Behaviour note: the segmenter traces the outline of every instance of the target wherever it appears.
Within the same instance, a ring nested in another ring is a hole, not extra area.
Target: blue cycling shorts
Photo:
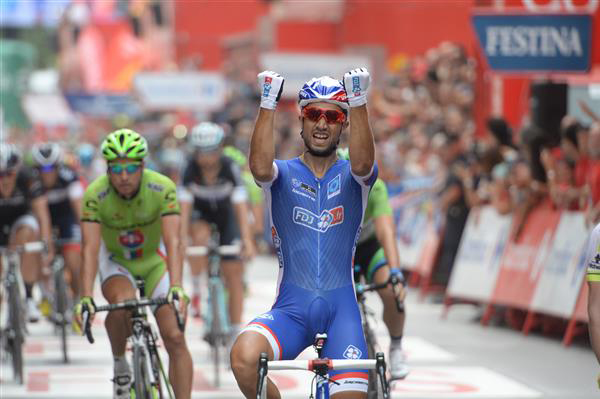
[[[353,285],[326,291],[311,291],[289,284],[281,284],[276,302],[271,310],[258,316],[245,327],[243,332],[250,331],[262,334],[268,341],[273,351],[275,360],[294,360],[303,350],[312,345],[317,333],[326,333],[328,337],[321,356],[333,359],[364,359],[368,357],[360,316]],[[347,391],[367,392],[368,380],[367,370],[352,370],[330,371],[330,378],[340,384],[330,384],[330,394]]]

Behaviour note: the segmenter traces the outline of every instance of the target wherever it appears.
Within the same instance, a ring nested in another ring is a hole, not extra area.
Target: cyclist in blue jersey
[[[261,104],[252,138],[249,162],[252,174],[265,193],[270,219],[272,237],[279,261],[279,271],[277,297],[271,310],[258,316],[243,329],[232,348],[231,365],[240,389],[247,398],[256,397],[257,363],[261,352],[267,352],[270,359],[293,359],[312,343],[316,333],[327,333],[328,339],[322,353],[323,357],[355,359],[366,358],[367,352],[353,285],[352,260],[369,192],[377,177],[377,168],[374,162],[374,146],[366,106],[370,75],[365,68],[346,72],[342,83],[327,76],[315,78],[304,84],[299,93],[300,118],[305,150],[299,157],[289,160],[274,160],[275,153],[273,136],[274,112],[283,87],[284,78],[274,72],[266,71],[257,75],[262,95]],[[334,399],[366,399],[368,377],[366,370],[349,370],[329,373],[335,383],[329,387]],[[349,146],[350,161],[337,159],[336,151],[341,135],[350,122]],[[281,397],[273,381],[268,381],[267,391],[269,399]]]

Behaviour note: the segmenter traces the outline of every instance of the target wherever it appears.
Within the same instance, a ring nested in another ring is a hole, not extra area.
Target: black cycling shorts
[[[219,235],[219,245],[233,245],[240,242],[240,233],[234,209],[230,207],[230,208],[216,212],[207,212],[197,208],[193,208],[191,215],[191,222],[203,221],[207,223],[216,225]],[[239,259],[239,256],[233,255],[225,255],[222,259]]]

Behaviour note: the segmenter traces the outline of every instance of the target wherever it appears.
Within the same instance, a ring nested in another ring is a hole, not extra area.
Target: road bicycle
[[[220,366],[223,355],[228,353],[228,349],[231,338],[232,329],[228,314],[227,300],[226,290],[221,277],[220,265],[222,256],[230,256],[239,255],[241,250],[240,245],[218,245],[219,241],[219,234],[215,226],[212,226],[212,233],[208,245],[204,246],[194,246],[188,247],[186,252],[188,256],[208,256],[209,265],[208,272],[208,295],[207,300],[208,306],[203,315],[205,326],[209,326],[205,329],[204,339],[209,345],[211,349],[211,357],[213,362],[214,374],[214,387],[220,387]]]
[[[340,384],[328,378],[329,371],[337,370],[358,369],[366,369],[374,371],[379,378],[380,385],[379,388],[384,399],[389,399],[389,386],[385,376],[386,372],[386,365],[383,353],[380,352],[376,354],[374,359],[334,359],[322,358],[321,353],[327,339],[327,334],[319,333],[315,335],[313,346],[317,353],[317,358],[309,360],[289,360],[269,361],[266,353],[261,353],[258,364],[257,399],[267,399],[267,385],[265,381],[269,370],[303,370],[313,372],[315,375],[312,381],[310,399],[330,399],[329,383]]]
[[[5,247],[0,247],[0,252],[3,268],[3,272],[0,298],[6,298],[6,303],[8,316],[6,319],[6,324],[2,330],[2,346],[6,354],[10,357],[13,374],[13,379],[19,384],[23,384],[23,348],[26,332],[25,309],[23,301],[24,293],[24,286],[20,270],[20,255],[24,253],[39,253],[46,250],[46,245],[42,242],[30,242],[19,246]]]
[[[160,306],[168,303],[166,298],[149,299],[145,297],[144,281],[136,278],[136,283],[139,293],[139,299],[128,300],[121,303],[104,305],[96,307],[96,312],[110,311],[124,309],[131,311],[131,328],[132,334],[129,338],[131,344],[133,372],[133,382],[131,386],[131,397],[137,399],[174,399],[174,393],[158,351],[158,334],[148,320],[147,307]],[[83,319],[84,331],[89,342],[94,344],[88,312],[84,312]],[[174,303],[178,326],[183,331],[183,321],[177,309],[177,303]]]
[[[386,288],[389,284],[393,287],[403,284],[402,278],[396,274],[392,273],[386,282],[378,284],[374,283],[370,284],[363,284],[355,273],[355,289],[360,312],[364,335],[367,347],[368,358],[372,358],[374,354],[382,350],[377,341],[375,333],[370,322],[375,316],[374,312],[367,307],[365,293]],[[382,392],[378,389],[377,376],[372,369],[369,373],[369,378],[368,399],[380,399],[384,397]],[[404,312],[404,304],[396,297],[396,307],[399,312]]]

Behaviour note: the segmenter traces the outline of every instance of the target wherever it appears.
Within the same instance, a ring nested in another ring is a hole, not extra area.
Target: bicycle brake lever
[[[91,326],[89,320],[89,311],[84,311],[82,316],[85,335],[89,343],[93,344],[95,341],[92,334],[91,330]]]
[[[257,393],[257,399],[262,399],[262,393],[264,385],[264,381],[268,370],[268,357],[266,353],[262,352],[259,359],[258,366],[258,370]]]
[[[181,332],[184,332],[185,328],[185,324],[183,320],[179,311],[179,303],[180,303],[179,299],[174,299],[173,301],[173,305],[176,317],[178,327]]]
[[[389,284],[391,284],[395,295],[395,287],[399,284],[403,286],[404,286],[404,280],[399,278],[396,274],[391,274],[389,278]],[[404,302],[399,300],[397,296],[395,296],[396,308],[399,313],[404,313],[405,309],[404,306]]]

